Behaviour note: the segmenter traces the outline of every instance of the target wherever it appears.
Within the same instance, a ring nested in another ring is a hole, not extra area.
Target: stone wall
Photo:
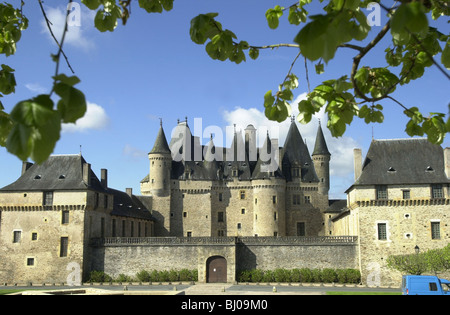
[[[282,237],[278,238],[268,237],[252,237],[236,238],[232,237],[210,238],[197,238],[118,238],[93,240],[91,244],[91,270],[101,270],[114,277],[123,274],[134,277],[139,271],[195,269],[199,270],[199,282],[206,282],[207,264],[208,258],[216,256],[224,257],[227,261],[227,278],[229,283],[235,281],[236,273],[243,270],[252,269],[273,270],[279,268],[291,269],[298,268],[337,268],[341,269],[350,268],[358,269],[357,242],[357,237],[316,237],[312,238]]]

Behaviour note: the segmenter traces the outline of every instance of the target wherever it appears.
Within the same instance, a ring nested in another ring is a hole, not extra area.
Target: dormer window
[[[65,179],[67,177],[64,175],[60,175],[59,178],[61,180]]]
[[[388,170],[389,173],[393,173],[396,172],[396,169],[392,167],[391,166]]]
[[[430,166],[428,166],[426,170],[426,172],[432,172],[435,170]]]
[[[292,176],[293,178],[297,178],[300,177],[300,169],[298,168],[293,168],[292,171]]]
[[[33,178],[36,180],[39,180],[43,177],[41,175],[37,175]]]

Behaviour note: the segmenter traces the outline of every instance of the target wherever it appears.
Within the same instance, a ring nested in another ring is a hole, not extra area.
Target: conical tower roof
[[[318,155],[331,155],[328,149],[326,142],[321,125],[319,122],[319,126],[317,134],[315,146],[313,154],[312,153],[313,156]]]
[[[161,122],[161,124],[155,143],[153,148],[150,153],[151,154],[171,154],[171,152],[165,135],[164,130]]]

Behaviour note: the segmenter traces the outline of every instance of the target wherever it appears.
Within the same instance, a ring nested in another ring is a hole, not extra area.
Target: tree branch
[[[65,26],[62,39],[60,44],[53,32],[51,27],[52,23],[51,22],[48,18],[46,14],[45,10],[43,6],[42,0],[38,0],[43,15],[51,35],[59,48],[59,50],[56,56],[57,57],[57,61],[56,72],[55,76],[58,74],[59,70],[59,62],[61,54],[63,55],[69,68],[73,74],[75,73],[69,62],[68,58],[64,52],[62,47],[64,43],[66,34],[68,30],[67,18],[68,18],[70,12],[69,11],[67,12]],[[72,3],[72,0],[69,0],[69,3]]]
[[[351,73],[351,79],[356,95],[361,98],[368,102],[372,102],[377,101],[383,98],[374,99],[368,97],[363,93],[361,91],[357,85],[355,77],[359,67],[361,61],[369,51],[375,47],[383,38],[387,34],[390,29],[390,20],[383,28],[380,32],[367,46],[362,48],[359,53],[354,59],[353,65]]]

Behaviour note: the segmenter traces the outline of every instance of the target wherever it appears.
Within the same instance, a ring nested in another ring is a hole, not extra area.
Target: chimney
[[[83,166],[83,180],[89,187],[91,184],[90,172],[91,170],[91,165],[87,163],[84,163]]]
[[[362,150],[357,148],[358,149],[354,149],[354,169],[355,181],[357,181],[361,175],[362,171]]]
[[[106,169],[101,169],[101,184],[104,189],[107,189],[108,187],[108,170]]]
[[[22,171],[21,175],[24,175],[28,169],[32,167],[33,165],[33,163],[25,162],[24,161],[22,167]]]
[[[445,169],[445,173],[448,179],[449,177],[450,179],[450,147],[448,147],[444,149],[444,159]]]
[[[129,197],[132,198],[133,194],[133,189],[131,188],[126,188],[126,192]]]

